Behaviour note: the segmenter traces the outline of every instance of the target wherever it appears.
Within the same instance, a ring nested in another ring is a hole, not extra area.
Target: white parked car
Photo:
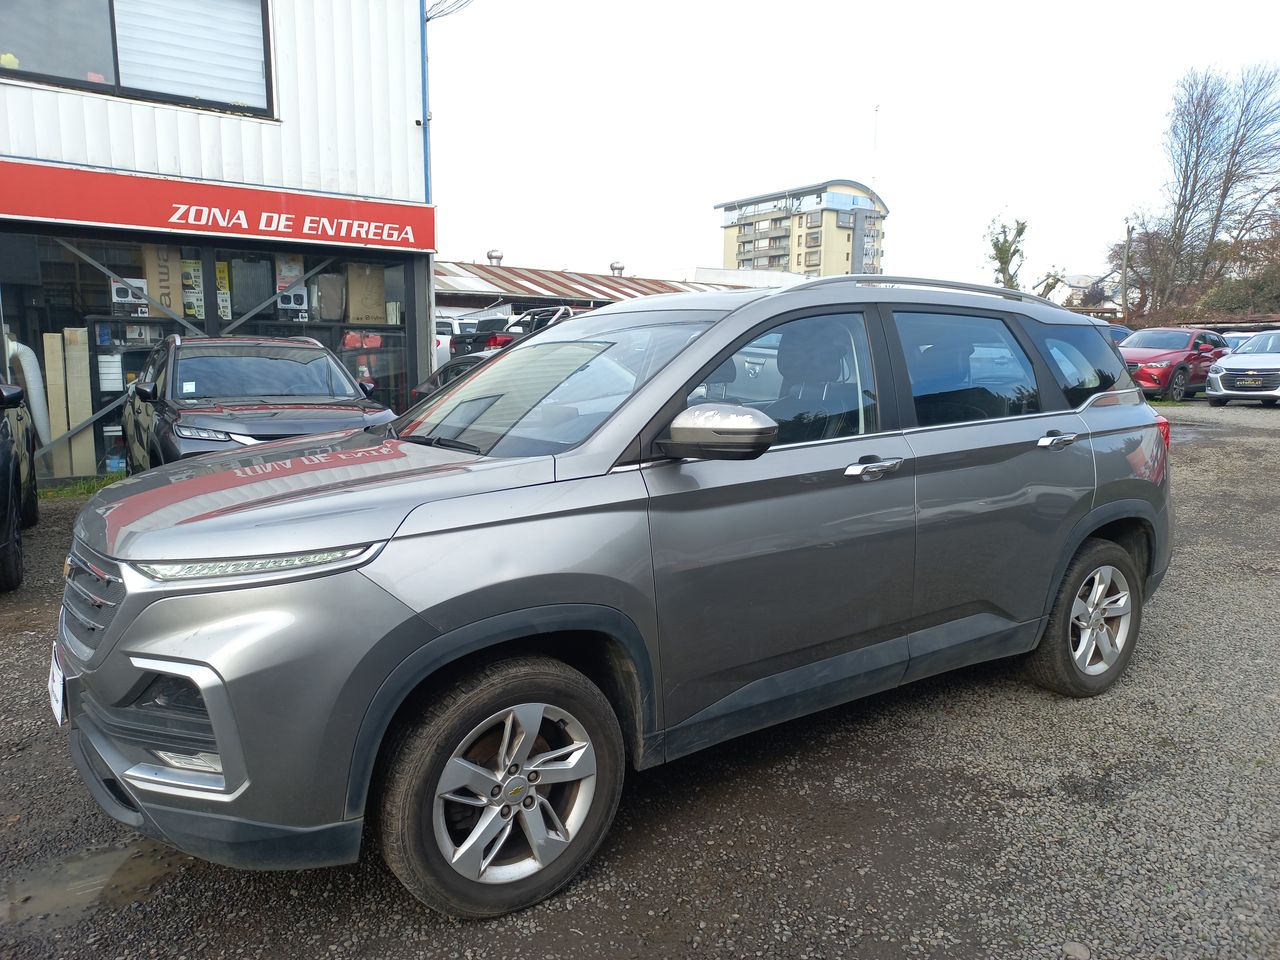
[[[1266,406],[1275,406],[1280,399],[1280,330],[1255,335],[1233,352],[1218,359],[1209,369],[1206,393],[1211,406],[1222,406],[1232,400],[1257,400]]]

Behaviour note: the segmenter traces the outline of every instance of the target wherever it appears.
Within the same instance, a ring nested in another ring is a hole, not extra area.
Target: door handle
[[[1069,434],[1060,433],[1055,431],[1048,434],[1042,437],[1037,440],[1037,446],[1043,448],[1048,448],[1056,450],[1063,449],[1076,441],[1078,435],[1073,433]]]
[[[865,481],[874,480],[885,474],[896,471],[904,461],[902,457],[892,457],[866,462],[860,462],[849,465],[844,472],[845,477],[858,477]]]

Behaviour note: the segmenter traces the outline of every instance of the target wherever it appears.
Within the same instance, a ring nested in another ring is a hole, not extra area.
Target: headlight
[[[1143,368],[1152,369],[1161,369],[1166,368],[1172,365],[1174,361],[1166,360],[1168,361],[1152,362],[1140,364]]]
[[[227,441],[231,439],[229,434],[223,431],[180,425],[174,425],[174,431],[181,438],[215,441]]]
[[[281,573],[333,564],[356,557],[368,550],[366,546],[305,553],[225,560],[146,563],[135,563],[136,568],[150,578],[159,581],[222,578],[268,573]]]
[[[1220,366],[1216,364],[1212,364],[1209,369],[1209,373],[1215,375],[1219,375],[1223,373],[1224,369]]]

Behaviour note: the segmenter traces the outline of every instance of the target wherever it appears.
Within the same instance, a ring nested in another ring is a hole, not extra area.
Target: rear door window
[[[926,426],[987,420],[1041,412],[1041,401],[1033,365],[1005,323],[998,318],[948,313],[894,312],[894,322],[905,356],[918,425]]]

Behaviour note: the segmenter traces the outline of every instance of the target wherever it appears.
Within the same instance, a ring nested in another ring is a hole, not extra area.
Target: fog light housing
[[[209,752],[201,752],[193,754],[188,754],[171,751],[155,750],[154,755],[168,766],[189,771],[221,775],[223,770],[220,754]]]

